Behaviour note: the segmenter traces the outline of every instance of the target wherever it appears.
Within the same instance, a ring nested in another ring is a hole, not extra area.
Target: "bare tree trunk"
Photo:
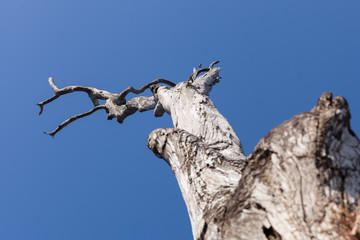
[[[228,121],[222,116],[208,97],[213,85],[219,81],[219,68],[214,68],[215,62],[208,68],[195,69],[189,79],[176,85],[164,79],[158,79],[138,89],[130,87],[119,94],[115,94],[93,88],[74,86],[58,89],[51,78],[49,83],[55,92],[54,96],[38,104],[41,108],[41,114],[44,105],[65,94],[76,91],[86,91],[94,104],[94,108],[86,113],[75,116],[62,123],[56,130],[49,134],[53,136],[69,123],[103,108],[108,112],[108,119],[116,118],[121,124],[127,116],[139,111],[153,110],[156,117],[160,117],[166,112],[172,117],[174,128],[154,130],[148,137],[148,147],[159,157],[164,159],[171,167],[177,179],[190,216],[194,239],[356,239],[360,239],[360,215],[358,203],[360,188],[360,142],[350,127],[350,114],[348,105],[345,99],[341,97],[332,98],[331,93],[324,93],[310,112],[302,113],[277,127],[260,140],[254,151],[249,157],[245,157],[239,140]],[[138,94],[148,88],[152,89],[153,97],[136,97],[126,102],[126,95],[130,92]],[[98,99],[105,99],[105,105],[99,105]],[[161,86],[156,84],[166,84],[171,87]]]

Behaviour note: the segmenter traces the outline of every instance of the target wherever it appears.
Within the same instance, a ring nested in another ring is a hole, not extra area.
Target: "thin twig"
[[[44,132],[44,133],[49,135],[53,137],[55,136],[55,134],[72,122],[77,120],[78,119],[85,117],[92,114],[93,113],[101,109],[107,109],[105,105],[98,105],[89,111],[81,114],[76,115],[68,119],[59,125],[54,131],[49,133],[50,132]]]

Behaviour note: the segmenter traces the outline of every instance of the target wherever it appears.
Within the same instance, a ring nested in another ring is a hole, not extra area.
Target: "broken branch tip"
[[[214,65],[218,64],[220,61],[218,60],[213,62],[212,62],[210,66],[208,67],[211,69],[212,69]]]
[[[51,77],[50,76],[48,80],[50,85],[52,89],[56,92],[59,90],[56,86],[54,82],[54,79]]]
[[[53,139],[55,135],[55,133],[43,132],[43,133],[48,135],[52,137]]]
[[[37,103],[39,104],[35,104],[37,105],[41,108],[40,109],[39,115],[41,115],[43,111],[43,104]]]

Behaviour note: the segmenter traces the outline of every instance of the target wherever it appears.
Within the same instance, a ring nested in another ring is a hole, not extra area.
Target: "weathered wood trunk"
[[[333,100],[330,92],[322,95],[313,110],[298,115],[274,129],[260,141],[252,154],[247,159],[243,157],[241,147],[235,134],[228,123],[219,113],[206,95],[196,90],[190,85],[183,84],[169,90],[164,97],[162,91],[158,91],[159,98],[173,118],[175,129],[159,129],[150,134],[147,145],[160,157],[165,159],[170,165],[176,176],[189,212],[195,239],[338,239],[356,235],[356,216],[350,217],[357,206],[357,195],[360,191],[360,142],[350,128],[350,114],[347,102],[343,97],[337,97]]]
[[[154,130],[148,137],[148,147],[159,157],[164,159],[172,169],[177,179],[190,216],[194,239],[334,239],[360,239],[360,214],[358,206],[360,187],[360,142],[350,127],[350,114],[348,104],[343,97],[332,98],[331,93],[324,93],[311,111],[299,114],[272,130],[259,142],[254,151],[249,157],[245,157],[239,140],[228,121],[220,114],[208,96],[213,85],[219,81],[219,68],[213,68],[213,64],[207,69],[199,69],[186,81],[175,85],[161,80],[157,80],[139,90],[129,88],[119,95],[84,87],[96,106],[93,110],[74,118],[86,116],[99,109],[106,109],[109,119],[114,118],[121,122],[129,115],[139,111],[154,109],[155,116],[160,117],[167,111],[173,120],[174,128]],[[149,87],[153,90],[153,97],[136,97],[126,102],[125,97],[128,92],[140,93]],[[51,79],[50,83],[55,91],[55,96],[39,104],[41,108],[47,103],[66,93],[82,90],[57,89]],[[51,134],[55,133],[75,119],[70,119]],[[97,99],[107,100],[103,107],[98,105]],[[166,83],[172,87],[155,86],[159,83]],[[197,77],[199,73],[205,71],[204,75]]]

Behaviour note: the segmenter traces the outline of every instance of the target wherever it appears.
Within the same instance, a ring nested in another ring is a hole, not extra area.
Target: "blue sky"
[[[186,80],[194,67],[201,63],[205,66],[216,60],[220,60],[222,81],[211,91],[211,98],[222,114],[227,118],[242,141],[247,156],[259,140],[271,129],[298,113],[310,110],[322,92],[328,91],[345,96],[349,102],[352,114],[352,129],[360,134],[360,2],[327,0],[307,1],[280,0],[276,1],[156,1],[91,1],[0,0],[0,79],[2,110],[0,121],[0,239],[9,240],[88,239],[192,239],[189,218],[175,178],[165,162],[155,157],[146,145],[146,137],[153,129],[173,126],[168,115],[156,120],[151,112],[139,113],[130,117],[121,125],[114,121],[107,121],[105,112],[100,111],[65,128],[53,139],[41,131],[51,131],[67,117],[90,110],[92,105],[86,94],[81,93],[66,95],[45,107],[43,115],[39,117],[37,103],[53,95],[47,81],[48,77],[53,76],[59,88],[69,85],[86,85],[117,93],[129,86],[139,87],[156,78],[165,78],[175,82]]]

